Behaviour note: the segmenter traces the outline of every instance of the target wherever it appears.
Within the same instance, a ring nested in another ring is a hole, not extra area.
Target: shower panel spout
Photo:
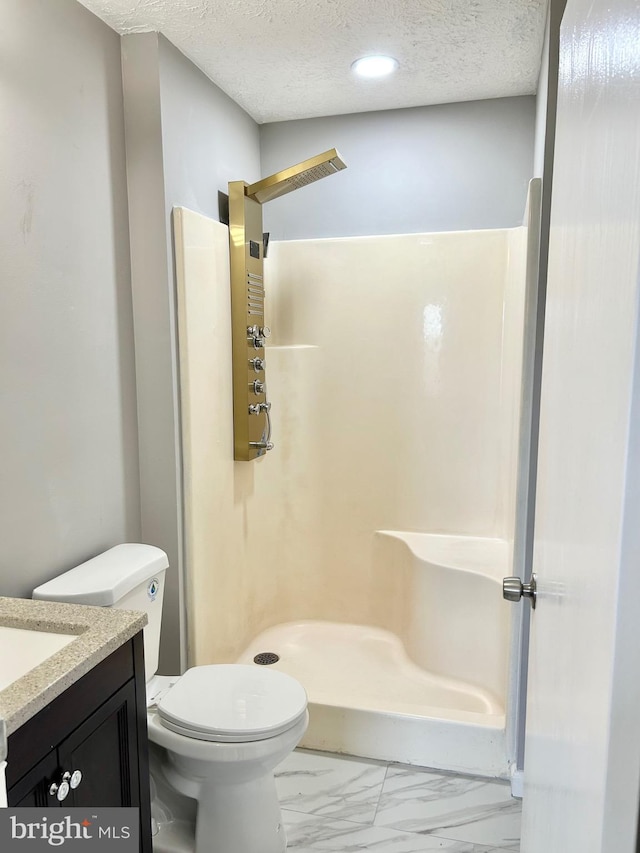
[[[232,327],[234,459],[238,461],[249,461],[264,455],[273,448],[271,433],[270,403],[267,398],[264,349],[271,330],[265,324],[265,301],[264,272],[265,242],[262,227],[262,204],[342,170],[346,167],[335,148],[325,152],[250,185],[242,181],[229,182],[229,215]]]

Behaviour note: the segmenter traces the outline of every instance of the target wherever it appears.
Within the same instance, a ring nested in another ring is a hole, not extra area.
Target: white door
[[[558,112],[543,369],[534,566],[538,579],[538,601],[532,618],[527,719],[522,853],[631,853],[635,848],[639,795],[640,751],[640,366],[637,349],[640,242],[640,0],[569,0],[562,25]]]

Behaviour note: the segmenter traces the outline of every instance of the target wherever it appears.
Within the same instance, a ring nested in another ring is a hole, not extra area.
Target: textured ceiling
[[[265,122],[535,93],[540,64],[547,0],[80,0],[87,7],[121,34],[158,30],[258,121]],[[399,60],[400,68],[389,80],[358,80],[349,69],[354,58],[371,53],[387,53]]]

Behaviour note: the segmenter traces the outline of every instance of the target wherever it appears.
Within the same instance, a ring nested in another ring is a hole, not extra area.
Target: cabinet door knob
[[[81,770],[75,770],[71,775],[69,782],[70,788],[74,790],[78,788],[81,783],[83,777]]]
[[[70,790],[78,788],[83,778],[81,770],[76,770],[71,773],[67,771],[63,772],[61,777],[59,783],[53,782],[49,788],[49,796],[55,796],[61,803],[69,794]]]
[[[54,783],[50,786],[49,791],[49,796],[55,796],[57,800],[61,802],[66,799],[69,793],[70,789],[69,783],[66,781],[62,781],[59,783]]]

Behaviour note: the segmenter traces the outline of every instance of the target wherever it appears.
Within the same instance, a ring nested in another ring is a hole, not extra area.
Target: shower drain
[[[255,664],[262,665],[268,665],[273,664],[279,661],[279,655],[275,653],[271,652],[263,652],[256,655],[253,660]]]

